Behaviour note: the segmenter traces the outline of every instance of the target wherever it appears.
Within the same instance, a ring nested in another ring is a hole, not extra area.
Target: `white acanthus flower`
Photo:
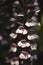
[[[19,61],[11,61],[11,65],[19,65]]]
[[[35,43],[30,45],[31,50],[37,50],[37,44]]]
[[[37,22],[27,22],[24,24],[28,27],[37,26]]]
[[[10,63],[11,61],[11,65],[19,65],[19,60],[16,58],[12,59],[11,59]]]
[[[24,28],[24,26],[19,26],[17,30],[16,29],[16,33],[21,33],[22,35]]]
[[[22,51],[19,56],[20,59],[27,59],[31,57],[31,56],[28,52],[24,51]]]
[[[23,31],[23,30],[18,29],[17,28],[16,33],[21,33],[22,35]]]
[[[29,35],[28,34],[27,39],[32,40],[39,38],[40,37],[36,34],[31,34],[33,35]]]
[[[17,47],[16,43],[13,43],[12,42],[11,47],[9,51],[10,52],[16,52],[17,51]]]
[[[37,19],[36,17],[33,17],[25,23],[25,26],[30,27],[39,25],[38,24],[38,23],[37,21],[36,23]]]
[[[14,52],[18,51],[17,50],[17,48],[15,47],[11,47],[11,51]]]
[[[17,37],[17,34],[14,33],[10,33],[10,37],[14,39]]]
[[[25,27],[23,26],[19,26],[19,27],[16,31],[16,33],[19,33],[24,35],[27,34],[27,30],[23,28]]]
[[[29,47],[30,45],[30,43],[25,40],[22,40],[18,42],[18,46],[22,48]]]

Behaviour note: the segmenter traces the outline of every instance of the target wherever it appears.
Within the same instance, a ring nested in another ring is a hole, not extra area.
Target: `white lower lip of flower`
[[[17,48],[16,47],[12,47],[11,50],[12,52],[16,52],[17,50]]]
[[[29,23],[27,22],[24,24],[28,27],[30,27]]]
[[[21,47],[24,48],[29,47],[31,45],[28,43],[24,43],[26,44],[22,44]]]
[[[11,61],[11,65],[19,65],[19,61]]]
[[[27,43],[27,42],[23,44],[21,41],[19,43],[18,41],[18,46],[23,48],[31,46],[30,45],[30,43]]]
[[[17,36],[17,34],[11,33],[10,36],[11,38],[15,39]]]
[[[31,23],[27,22],[24,24],[28,27],[35,26],[38,24],[35,22],[29,22]]]
[[[22,35],[23,31],[23,30],[18,29],[17,28],[16,33],[21,33]]]
[[[34,44],[29,47],[33,50],[37,50],[37,44]]]
[[[19,56],[20,59],[27,59],[31,57],[31,56],[32,55],[28,54],[25,56],[22,52]]]
[[[23,30],[23,35],[27,34],[28,33],[26,29]]]
[[[36,11],[37,13],[41,11],[39,10]]]
[[[15,18],[11,18],[10,21],[15,21],[16,19]]]
[[[39,38],[39,36],[35,34],[31,35],[29,35],[26,37],[30,40],[34,40],[33,39]]]
[[[19,14],[16,16],[25,16],[23,14]]]

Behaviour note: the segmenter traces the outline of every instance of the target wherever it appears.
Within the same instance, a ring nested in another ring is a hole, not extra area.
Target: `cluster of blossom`
[[[12,17],[10,18],[11,25],[10,26],[7,26],[5,27],[8,31],[11,31],[11,32],[9,32],[8,36],[9,35],[10,40],[14,41],[10,44],[10,47],[8,52],[9,52],[9,54],[11,54],[11,57],[10,58],[9,57],[6,57],[6,63],[10,63],[11,65],[31,65],[31,64],[33,60],[36,60],[37,59],[37,55],[36,52],[37,52],[37,42],[36,39],[38,39],[39,37],[38,33],[36,33],[36,31],[33,30],[33,27],[40,26],[40,22],[38,21],[38,13],[40,12],[40,9],[38,5],[38,3],[37,0],[32,0],[32,2],[30,3],[27,2],[26,7],[25,7],[25,4],[23,4],[23,2],[21,0],[19,1],[19,0],[15,0],[12,5],[14,7],[12,8],[12,12],[14,12],[12,13]],[[3,37],[0,35],[0,40],[3,40]],[[27,9],[25,9],[26,11],[24,12],[24,8],[27,8]],[[4,41],[4,43],[6,43],[6,41]],[[23,6],[21,5],[22,2]],[[3,41],[2,44],[3,44]],[[25,12],[27,12],[25,13]],[[24,8],[23,7],[24,7]]]

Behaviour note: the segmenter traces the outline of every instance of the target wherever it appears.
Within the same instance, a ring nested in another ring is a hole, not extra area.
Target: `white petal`
[[[15,18],[11,18],[10,21],[15,21],[16,19]]]
[[[23,33],[23,30],[18,29],[17,28],[16,33]]]
[[[26,37],[30,40],[34,39],[39,38],[39,36],[35,34],[31,35],[29,35]]]
[[[19,1],[15,1],[14,4],[19,4]]]
[[[19,14],[16,16],[25,16],[23,14]]]
[[[31,56],[29,53],[27,57],[30,58]]]
[[[28,34],[27,39],[32,40],[31,35],[29,35]]]
[[[17,36],[16,33],[13,37],[14,40]]]
[[[27,34],[27,30],[25,28],[23,31],[23,35]]]
[[[23,48],[31,46],[29,45],[31,44],[26,42],[24,43],[20,43],[22,42],[18,43],[18,46]]]
[[[23,59],[24,57],[25,56],[21,53],[19,56],[20,59]]]
[[[29,47],[30,45],[30,43],[26,43],[26,46]]]
[[[27,22],[24,24],[28,27],[35,26],[37,25],[37,22],[29,22],[31,23]]]
[[[37,13],[41,11],[39,10],[36,11]]]
[[[17,48],[16,47],[12,47],[11,50],[12,52],[16,52],[17,50]]]
[[[17,36],[17,34],[11,33],[10,36],[11,38],[15,39]]]
[[[14,27],[16,25],[12,24],[11,27]]]
[[[30,27],[30,23],[26,22],[25,25],[28,27]]]
[[[38,24],[36,22],[32,22],[31,24],[30,22],[30,26],[36,26]]]
[[[20,40],[17,44],[20,48],[21,47],[22,43]]]
[[[28,9],[27,14],[30,13],[30,9]]]
[[[16,65],[19,65],[19,61],[16,61]]]
[[[19,61],[11,61],[11,65],[19,65]]]
[[[27,59],[27,57],[23,54],[21,53],[19,56],[20,59]]]
[[[26,45],[22,43],[21,47],[24,48],[26,47]]]

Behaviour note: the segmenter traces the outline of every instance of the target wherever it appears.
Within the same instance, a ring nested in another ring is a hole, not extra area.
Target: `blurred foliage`
[[[0,6],[2,6],[6,0],[0,0]]]

